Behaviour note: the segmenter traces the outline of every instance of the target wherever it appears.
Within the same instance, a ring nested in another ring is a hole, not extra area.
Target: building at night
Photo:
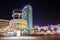
[[[13,19],[9,20],[6,20],[0,19],[0,28],[4,28],[3,30],[5,33],[5,34],[9,36],[9,35],[12,36],[10,35],[15,35],[20,36],[22,34],[23,35],[28,34],[26,35],[31,34],[51,34],[60,33],[60,24],[58,25],[54,25],[48,26],[50,25],[46,26],[34,26],[33,28],[33,20],[32,7],[31,5],[27,5],[25,6],[24,6],[22,10],[18,9],[13,10],[12,15]],[[0,30],[1,33],[1,29]],[[2,33],[2,35],[3,35],[3,34]]]
[[[12,19],[7,22],[6,20],[5,22],[0,22],[0,24],[1,26],[5,26],[6,28],[4,28],[4,31],[7,31],[7,33],[8,35],[12,35],[13,33],[10,32],[14,32],[14,33],[17,33],[18,36],[18,33],[17,32],[19,31],[20,32],[19,35],[20,35],[20,33],[29,33],[30,28],[33,28],[32,6],[29,5],[27,5],[21,11],[20,9],[15,9],[15,10],[13,10],[13,12],[12,12],[13,14],[12,14],[13,19]],[[4,23],[3,25],[2,23]],[[5,24],[8,23],[8,24]],[[8,25],[8,24],[10,24]],[[0,20],[1,21],[1,20]],[[6,26],[7,25],[7,26]],[[12,30],[12,31],[11,31]]]
[[[33,19],[32,10],[32,6],[30,5],[25,5],[27,6],[23,7],[23,9],[25,12],[22,16],[23,21],[24,20],[27,20],[28,27],[31,28],[33,27]]]
[[[4,28],[8,26],[9,24],[9,20],[0,19],[0,28]]]

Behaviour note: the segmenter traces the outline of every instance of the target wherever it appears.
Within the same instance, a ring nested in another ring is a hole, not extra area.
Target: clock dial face
[[[23,20],[16,20],[12,21],[12,22],[11,26],[17,29],[23,29],[27,27],[27,21]]]

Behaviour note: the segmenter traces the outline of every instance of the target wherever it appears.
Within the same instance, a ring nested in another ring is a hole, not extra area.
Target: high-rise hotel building
[[[27,5],[22,9],[26,12],[22,15],[22,19],[27,21],[27,24],[29,28],[32,28],[33,26],[33,17],[32,10],[32,6],[31,5]]]

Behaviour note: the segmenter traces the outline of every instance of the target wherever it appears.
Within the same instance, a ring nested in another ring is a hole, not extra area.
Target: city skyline
[[[44,25],[42,26],[49,24],[54,24],[52,25],[56,24],[60,24],[60,17],[59,19],[60,15],[59,12],[60,14],[60,6],[59,5],[60,3],[55,0],[51,0],[49,1],[45,0],[44,2],[44,0],[38,1],[40,0],[35,1],[37,0],[32,0],[30,1],[33,9],[33,21],[34,25],[42,25],[40,26]],[[28,5],[28,1],[26,0],[12,0],[14,1],[10,0],[8,1],[1,1],[0,4],[1,5],[0,10],[0,19],[8,19],[8,20],[12,19],[12,15],[11,17],[12,14],[12,11],[15,9],[22,9],[27,3]]]

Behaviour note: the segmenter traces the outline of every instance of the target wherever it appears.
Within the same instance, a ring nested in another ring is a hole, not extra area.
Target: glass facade
[[[22,19],[25,20],[27,20],[27,27],[32,28],[33,26],[33,22],[32,11],[32,6],[28,5],[27,5],[22,9],[26,12],[22,15]]]

